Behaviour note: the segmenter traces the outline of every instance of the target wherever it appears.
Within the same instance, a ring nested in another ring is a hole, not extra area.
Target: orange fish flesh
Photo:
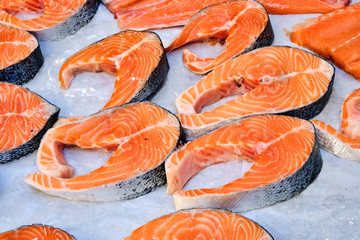
[[[190,240],[201,239],[222,239],[241,240],[245,239],[250,240],[273,240],[272,236],[267,231],[254,221],[242,216],[228,211],[211,209],[191,209],[166,215],[153,220],[147,223],[135,230],[127,237],[123,240],[148,240],[159,239],[163,240],[184,239]]]
[[[262,3],[269,14],[293,14],[316,13],[327,13],[346,6],[350,3],[350,0],[306,0],[302,1],[294,0],[259,0],[260,3]]]
[[[319,120],[312,120],[316,128],[319,143],[321,148],[331,153],[340,158],[352,160],[356,161],[360,161],[360,134],[359,130],[360,114],[360,89],[358,89],[346,97],[342,108],[340,132],[338,131],[328,124]]]
[[[169,112],[162,108],[147,102],[122,105],[118,107],[110,108],[96,114],[52,128],[46,134],[42,140],[37,154],[37,164],[41,172],[32,174],[26,177],[25,181],[33,187],[51,195],[63,197],[73,200],[96,201],[106,201],[123,200],[140,196],[152,190],[157,186],[165,183],[164,161],[177,145],[180,134],[180,124],[177,118]],[[87,174],[74,177],[74,168],[67,163],[62,153],[63,147],[73,145],[84,148],[110,151],[114,153],[103,166]]]
[[[38,42],[34,36],[24,30],[0,24],[0,77],[1,81],[4,81],[20,85],[25,83],[31,80],[37,73],[43,65],[43,57]]]
[[[89,46],[75,54],[65,61],[61,67],[59,73],[59,81],[61,89],[68,89],[76,74],[87,71],[90,72],[98,72],[103,71],[116,76],[115,84],[113,93],[110,99],[102,109],[104,109],[130,102],[142,101],[155,94],[165,80],[169,67],[166,55],[160,39],[157,34],[150,32],[124,31],[106,38]]]
[[[8,83],[0,82],[0,123],[1,129],[0,154],[0,163],[2,163],[17,159],[37,149],[40,143],[41,138],[49,128],[53,125],[57,118],[60,109],[48,102],[38,95],[28,90],[16,85]]]
[[[332,90],[334,71],[334,67],[326,61],[312,54],[296,48],[286,47],[267,47],[260,48],[232,59],[215,69],[196,84],[179,95],[176,100],[176,106],[179,118],[188,138],[194,138],[249,116],[269,113],[284,114],[309,119],[320,113],[328,101]],[[236,98],[205,112],[201,112],[202,108],[212,104],[225,97],[233,95],[241,95]]]
[[[42,0],[0,0],[0,9],[1,9],[9,13],[14,15],[17,14],[27,14],[38,13],[42,13],[44,9],[44,1]]]
[[[117,19],[120,29],[125,29],[142,30],[158,28],[162,28],[185,25],[196,13],[204,8],[214,4],[217,4],[228,0],[207,0],[201,1],[179,0],[143,0],[141,1],[137,1],[128,6],[117,8],[117,9],[113,7],[116,2],[113,1],[109,8],[114,14]]]
[[[269,18],[263,6],[255,0],[240,0],[238,1],[231,1],[210,6],[201,11],[196,15],[187,23],[182,31],[170,45],[165,50],[170,51],[180,47],[188,43],[208,40],[212,38],[217,38],[222,40],[226,39],[226,50],[216,58],[200,58],[195,54],[186,49],[183,52],[183,63],[192,71],[199,74],[203,74],[208,72],[232,58],[242,53],[247,52],[256,48],[271,45],[274,35]]]
[[[73,34],[83,26],[87,24],[92,18],[96,12],[99,4],[97,0],[44,0],[44,8],[43,15],[32,19],[23,20],[5,11],[0,9],[0,23],[23,29],[32,32],[39,40],[48,41],[59,40],[69,35]]]
[[[102,0],[102,1],[111,12],[116,12],[117,10],[117,9],[128,6],[138,1],[139,0]]]
[[[73,236],[62,230],[51,226],[43,225],[30,225],[28,226],[23,226],[16,229],[1,233],[0,234],[0,240],[76,240]]]
[[[298,45],[308,48],[321,56],[332,60],[336,65],[352,75],[358,80],[360,80],[360,51],[357,50],[360,48],[360,3],[356,3],[345,8],[334,11],[316,18],[310,19],[305,23],[298,24],[293,27],[293,31],[290,36],[290,40]]]
[[[227,2],[227,0],[157,0],[139,0],[135,1],[131,0],[102,0],[107,7],[115,16],[117,18],[120,29],[133,29],[140,30],[178,26],[184,25],[201,10],[209,6],[223,2]],[[265,8],[269,14],[298,14],[309,13],[324,13],[332,11],[337,8],[341,8],[349,4],[350,0],[306,0],[302,1],[294,0],[260,0],[259,2],[264,5]]]
[[[358,89],[354,91],[354,92],[347,96],[344,102],[342,107],[341,120],[340,132],[345,135],[351,138],[360,139],[360,89]]]
[[[222,128],[192,141],[171,155],[166,162],[165,167],[167,179],[167,194],[173,194],[176,209],[201,208],[219,208],[239,212],[263,207],[289,199],[300,192],[313,182],[321,170],[322,161],[315,137],[315,129],[309,121],[287,116],[273,115],[262,115],[247,118],[228,126]],[[224,162],[239,161],[239,159],[255,163],[252,167],[240,178],[218,188],[214,188],[187,190],[181,190],[189,179],[203,169],[211,165]]]

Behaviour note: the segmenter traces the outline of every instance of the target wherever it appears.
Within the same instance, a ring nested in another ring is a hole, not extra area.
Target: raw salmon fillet
[[[2,163],[17,159],[37,149],[40,143],[41,138],[49,128],[53,125],[57,118],[60,109],[48,102],[38,95],[28,90],[16,85],[8,83],[0,82],[0,125],[1,131],[0,150],[0,163]]]
[[[71,235],[64,231],[60,229],[45,225],[31,225],[27,226],[23,226],[16,229],[1,233],[0,234],[0,240],[75,240],[75,238]]]
[[[98,72],[103,71],[116,76],[115,84],[113,93],[109,100],[102,109],[118,106],[124,103],[142,101],[155,94],[162,85],[166,77],[169,67],[166,55],[160,39],[157,34],[150,32],[124,31],[106,38],[95,43],[78,52],[65,61],[61,67],[59,73],[59,78],[60,88],[64,89],[68,89],[76,74],[83,72]]]
[[[43,15],[32,19],[23,20],[9,13],[4,10],[0,9],[0,23],[23,29],[32,32],[40,40],[46,41],[59,40],[69,35],[73,34],[83,26],[87,24],[92,18],[96,12],[99,4],[97,0],[44,0],[44,6]]]
[[[209,6],[223,2],[228,2],[225,0],[136,0],[138,1],[130,0],[102,0],[107,7],[115,16],[121,29],[135,29],[139,30],[170,27],[184,25],[201,10]],[[307,0],[303,1],[293,0],[260,0],[259,2],[264,5],[265,8],[269,14],[323,13],[329,12],[335,9],[344,7],[351,1],[347,0]]]
[[[334,74],[334,67],[326,61],[312,54],[296,48],[286,47],[266,47],[260,48],[232,59],[215,69],[196,84],[179,95],[176,100],[176,106],[179,118],[186,133],[189,138],[195,138],[211,131],[249,116],[268,113],[284,114],[309,119],[319,114],[326,104],[331,94]],[[202,112],[202,108],[212,104],[223,98],[232,95],[241,95],[236,98],[212,109]]]
[[[166,162],[165,167],[167,179],[167,194],[173,194],[176,209],[201,208],[215,208],[226,209],[237,212],[260,208],[289,199],[300,192],[313,182],[321,170],[322,161],[315,137],[315,129],[309,121],[287,116],[273,115],[262,115],[246,118],[236,123],[217,130],[190,142],[182,148],[172,154]],[[224,162],[239,161],[238,159],[255,163],[252,167],[240,178],[218,188],[213,188],[189,190],[181,190],[189,179],[203,169],[211,165]]]
[[[43,57],[38,42],[34,36],[27,32],[23,30],[16,28],[0,24],[0,76],[1,81],[4,81],[20,85],[25,83],[31,80],[37,73],[43,65]]]
[[[351,160],[360,161],[360,129],[359,125],[360,119],[360,89],[358,89],[346,97],[342,108],[341,121],[340,132],[328,124],[324,122],[317,120],[312,120],[316,128],[319,142],[321,148],[333,154],[338,157]]]
[[[290,36],[290,40],[298,45],[308,48],[321,56],[332,60],[336,65],[352,75],[358,80],[360,80],[360,10],[360,3],[356,3],[345,8],[337,10],[319,17],[307,20],[307,22],[293,26],[293,31]]]
[[[269,14],[294,14],[317,13],[327,13],[332,11],[336,9],[342,8],[346,6],[350,3],[350,0],[305,0],[301,1],[295,0],[259,0],[260,3],[262,3]]]
[[[140,196],[151,191],[157,186],[165,183],[164,161],[177,145],[180,134],[180,124],[177,118],[169,112],[162,108],[147,102],[142,102],[115,107],[53,128],[48,131],[42,140],[37,154],[37,164],[41,172],[32,174],[26,177],[25,181],[33,187],[51,195],[63,197],[73,200],[96,201],[104,201],[123,200]],[[74,177],[74,168],[67,163],[62,153],[63,147],[73,145],[83,148],[112,151],[113,155],[103,166],[87,174]]]
[[[115,4],[120,1],[113,1],[109,4],[107,6],[114,14],[117,19],[120,29],[132,29],[141,30],[158,28],[162,28],[185,25],[186,23],[202,9],[211,5],[227,1],[228,0],[206,0],[202,1],[180,0],[139,0],[128,6],[117,8],[116,9]]]
[[[226,48],[224,52],[215,58],[200,58],[195,54],[186,49],[183,52],[183,63],[192,71],[199,74],[203,74],[208,72],[232,58],[240,54],[254,49],[259,47],[268,46],[272,43],[274,36],[270,21],[266,12],[262,5],[256,1],[252,0],[243,0],[239,1],[231,1],[210,6],[201,11],[189,21],[181,32],[165,51],[170,51],[192,42],[197,42],[217,38],[222,40],[226,40]]]
[[[128,6],[138,1],[139,0],[102,0],[102,1],[111,12],[115,12],[120,8]]]
[[[354,91],[354,92],[347,96],[344,102],[342,107],[340,132],[345,135],[351,138],[353,138],[360,139],[360,89],[358,89]]]
[[[169,214],[153,220],[147,223],[135,230],[126,238],[123,240],[151,240],[158,239],[165,240],[184,239],[188,240],[205,239],[203,240],[209,239],[254,240],[273,240],[272,236],[263,228],[255,222],[238,214],[222,210],[210,209],[192,209]]]
[[[21,14],[42,13],[44,9],[44,0],[0,0],[0,9],[4,10],[10,14]]]

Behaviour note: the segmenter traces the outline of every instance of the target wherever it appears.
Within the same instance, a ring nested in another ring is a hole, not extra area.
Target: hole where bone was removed
[[[104,152],[96,150],[90,149],[82,149],[78,147],[74,146],[64,147],[63,153],[68,163],[75,168],[75,176],[85,175],[99,168],[104,165],[113,154],[113,152]]]
[[[186,184],[183,189],[188,190],[206,188],[217,188],[227,184],[241,177],[253,166],[254,162],[240,161],[233,162],[228,162],[212,165],[202,170],[196,175],[191,178]]]

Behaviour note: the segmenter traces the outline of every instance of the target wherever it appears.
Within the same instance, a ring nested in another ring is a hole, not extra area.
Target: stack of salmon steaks
[[[356,239],[359,235],[360,203],[358,199],[360,175],[360,90],[360,0],[205,0],[0,0],[0,126],[1,130],[0,153],[0,240],[11,239],[218,239]]]

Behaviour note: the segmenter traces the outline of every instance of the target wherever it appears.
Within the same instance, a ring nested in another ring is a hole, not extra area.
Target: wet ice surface
[[[103,203],[76,202],[46,195],[28,186],[23,180],[29,173],[37,172],[36,161],[36,151],[23,158],[0,166],[0,232],[21,226],[36,223],[52,225],[63,229],[74,235],[79,240],[104,239],[122,239],[135,229],[150,220],[175,211],[172,197],[167,195],[165,186],[161,187],[149,194],[132,200]],[[289,200],[270,207],[242,213],[263,226],[277,239],[322,239],[326,240],[345,239],[360,239],[360,163],[337,158],[326,152],[321,151],[324,162],[319,178],[299,195]],[[106,102],[112,92],[115,77],[104,74],[84,73],[76,77],[70,89],[65,91],[58,88],[57,73],[62,63],[74,53],[92,43],[117,32],[118,28],[113,17],[102,4],[95,17],[89,24],[74,35],[57,42],[41,42],[41,46],[46,62],[37,76],[25,86],[38,93],[61,108],[60,116],[70,116],[85,115],[97,112]],[[176,50],[168,54],[171,69],[165,83],[152,101],[175,113],[174,99],[184,90],[196,83],[202,77],[188,71],[181,62],[181,50]],[[320,115],[315,118],[325,121],[338,128],[341,107],[346,95],[360,87],[360,83],[337,67],[334,89],[328,104]],[[185,188],[215,187],[220,183],[213,179],[221,178],[224,183],[242,175],[242,163],[233,163],[210,167],[189,181]],[[65,155],[69,161],[77,170],[76,174],[87,173],[102,165],[111,154],[79,150],[75,148],[65,149]],[[276,35],[273,45],[293,45],[285,35],[284,28],[290,30],[293,25],[317,14],[305,15],[271,16],[272,24]],[[221,52],[222,46],[211,47],[201,44],[194,44],[187,47],[202,56],[215,56]],[[181,28],[157,31],[163,39],[165,47]]]

